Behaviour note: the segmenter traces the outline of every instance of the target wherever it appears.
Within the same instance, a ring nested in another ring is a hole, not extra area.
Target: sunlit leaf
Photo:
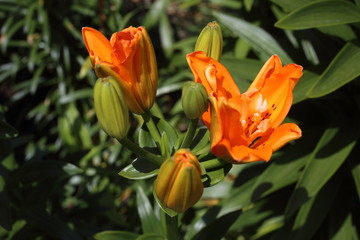
[[[261,28],[254,25],[241,19],[230,16],[223,13],[216,12],[214,13],[215,17],[219,20],[219,22],[227,27],[231,30],[238,36],[242,38],[250,44],[256,52],[258,52],[264,60],[267,60],[271,55],[275,54],[279,55],[284,63],[288,63],[293,62],[286,52],[282,48],[272,36],[267,32]]]
[[[286,212],[286,216],[290,216],[304,203],[310,198],[314,196],[326,183],[335,173],[346,159],[355,145],[357,139],[359,135],[359,131],[360,127],[358,123],[353,123],[348,121],[346,125],[337,126],[335,125],[328,128],[324,133],[312,154],[307,161],[305,168],[289,201]]]
[[[137,191],[136,200],[137,198],[137,207],[142,227],[142,231],[145,233],[152,233],[163,234],[163,230],[159,220],[155,215],[153,208],[151,205],[149,200],[141,186],[138,186]]]
[[[295,10],[290,13],[275,23],[276,27],[288,29],[304,29],[343,24],[358,22],[360,22],[360,8],[348,1],[343,1],[331,0],[329,1],[319,1],[313,2]]]
[[[334,91],[344,85],[353,80],[360,75],[360,68],[358,68],[358,62],[360,62],[360,47],[353,43],[347,43],[332,61],[327,68],[320,77],[316,84],[307,92],[307,97],[314,98],[320,97],[330,93]]]

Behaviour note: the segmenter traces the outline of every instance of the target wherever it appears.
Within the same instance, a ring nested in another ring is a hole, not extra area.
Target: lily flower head
[[[121,31],[112,34],[110,41],[100,32],[90,27],[84,27],[82,30],[82,35],[87,49],[90,56],[91,63],[95,69],[97,76],[101,78],[111,76],[117,80],[124,94],[129,110],[137,114],[142,114],[152,107],[154,102],[157,88],[158,74],[156,59],[152,43],[148,34],[144,27],[129,27]]]
[[[273,152],[277,150],[290,141],[301,137],[301,130],[295,123],[289,123],[281,124],[284,120],[288,113],[292,104],[293,96],[292,91],[302,75],[302,67],[295,64],[290,64],[283,67],[279,57],[275,55],[271,56],[262,68],[255,79],[246,92],[241,93],[227,69],[217,61],[207,56],[201,50],[187,55],[187,61],[193,73],[196,82],[203,84],[209,96],[210,104],[208,111],[203,114],[202,119],[210,131],[211,143],[211,150],[217,156],[233,163],[245,163],[263,160],[269,161]]]

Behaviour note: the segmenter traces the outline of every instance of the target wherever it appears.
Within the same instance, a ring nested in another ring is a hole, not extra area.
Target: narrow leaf
[[[293,11],[275,23],[276,27],[288,29],[297,29],[295,30],[312,28],[335,25],[345,24],[349,23],[360,22],[360,9],[352,3],[348,1],[330,0],[332,1],[316,1],[306,5]]]
[[[263,29],[245,21],[239,18],[236,18],[219,12],[215,12],[214,15],[218,19],[220,23],[224,25],[234,32],[237,36],[241,37],[251,45],[255,51],[259,53],[263,60],[267,60],[270,56],[274,54],[278,54],[284,63],[288,63],[293,62],[286,52],[282,48],[272,36]]]
[[[349,82],[353,80],[360,75],[360,68],[357,66],[360,61],[360,47],[352,43],[347,43],[343,48],[337,55],[330,64],[324,72],[320,77],[315,86],[309,90],[306,97],[315,98],[320,97],[330,93],[334,91]]]
[[[319,191],[333,175],[347,158],[354,146],[359,135],[359,124],[357,123],[347,121],[347,125],[343,123],[341,127],[333,126],[329,127],[322,136],[312,154],[308,160],[302,175],[289,201],[286,211],[286,216],[290,216],[304,203],[310,198],[316,195]]]
[[[154,233],[163,234],[163,230],[160,223],[159,219],[157,219],[154,213],[153,208],[151,204],[142,187],[140,185],[137,189],[136,202],[137,200],[138,211],[142,227],[142,231],[145,233]]]
[[[94,238],[97,240],[135,240],[140,235],[131,232],[119,231],[104,231],[94,235]]]

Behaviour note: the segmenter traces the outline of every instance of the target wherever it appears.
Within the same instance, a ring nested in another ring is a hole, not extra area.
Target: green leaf
[[[242,38],[250,44],[256,52],[258,52],[263,60],[267,60],[271,55],[275,54],[279,55],[284,63],[289,63],[293,62],[286,52],[282,48],[272,36],[263,29],[245,21],[239,18],[237,18],[218,12],[213,13],[220,23],[224,25],[234,32],[238,36]]]
[[[266,169],[259,177],[253,189],[252,198],[253,202],[259,199],[272,193],[277,190],[290,185],[297,181],[300,176],[301,172],[300,170],[304,167],[306,161],[312,153],[313,149],[322,133],[324,130],[318,127],[313,127],[315,128],[303,129],[304,134],[302,138],[296,141],[295,145],[289,147],[283,155],[278,159],[271,160],[270,165]]]
[[[295,10],[290,13],[275,23],[276,27],[287,29],[306,29],[319,27],[336,25],[352,23],[356,22],[360,22],[360,8],[348,1],[344,1],[332,0],[330,1],[319,1],[313,2]]]
[[[94,238],[97,240],[136,240],[139,235],[131,232],[121,231],[104,231],[94,235]]]
[[[313,197],[303,205],[301,207],[296,217],[295,221],[293,225],[293,230],[290,239],[294,240],[311,239],[321,225],[333,205],[334,200],[338,193],[338,190],[340,186],[341,180],[339,176],[335,176],[335,177],[325,184],[325,186],[319,191],[317,195]],[[345,239],[350,239],[349,237]]]
[[[160,17],[159,32],[160,36],[161,44],[167,58],[168,56],[168,58],[172,55],[173,49],[173,42],[174,42],[173,38],[174,34],[167,15],[163,13],[159,15],[161,16]]]
[[[119,175],[128,179],[137,180],[146,179],[151,178],[157,175],[158,171],[157,166],[156,166],[150,162],[145,159],[141,158],[138,158],[134,160],[134,161],[119,172]]]
[[[17,136],[18,135],[18,131],[13,127],[9,124],[2,120],[0,120],[0,138],[13,138]]]
[[[142,235],[135,239],[138,240],[164,240],[168,239],[166,238],[162,235],[155,233],[146,233]]]
[[[360,127],[358,123],[348,121],[339,127],[335,125],[328,128],[322,136],[312,154],[307,162],[304,170],[288,203],[285,215],[290,216],[304,203],[310,198],[316,195],[319,191],[333,175],[347,158],[354,146],[359,135],[359,131]]]
[[[304,70],[303,75],[296,86],[294,90],[294,93],[293,104],[300,102],[306,99],[307,97],[307,93],[316,83],[320,77],[318,74],[309,71],[305,71]]]
[[[357,159],[357,157],[356,157],[352,159],[351,160],[352,169],[351,170],[352,174],[355,184],[358,196],[359,201],[360,199],[360,164]]]
[[[158,0],[153,3],[153,4],[149,5],[151,6],[148,12],[144,18],[143,21],[143,25],[147,28],[149,29],[156,25],[158,23],[160,16],[159,12],[160,13],[165,11],[165,9],[169,3],[169,0]]]
[[[286,0],[272,0],[272,2],[273,2],[285,9],[287,11],[291,11],[300,7],[308,3],[310,3],[314,1],[315,0],[290,0],[292,1]]]
[[[263,62],[258,60],[248,59],[240,59],[229,57],[226,57],[222,58],[221,62],[228,70],[239,88],[241,92],[245,92],[248,88],[257,75],[261,68],[263,64]]]
[[[323,96],[332,92],[349,82],[353,80],[360,75],[360,68],[357,66],[360,61],[360,47],[352,43],[347,43],[332,61],[324,72],[320,77],[315,86],[308,91],[307,97],[311,98],[315,98]]]
[[[224,179],[229,171],[231,170],[232,166],[233,165],[223,160],[217,158],[213,155],[211,154],[207,154],[204,156],[199,157],[199,161],[201,166],[204,170],[205,171],[202,176],[202,181],[204,185],[204,187],[209,187],[214,185],[218,183]]]
[[[210,150],[210,133],[205,126],[202,128],[198,128],[196,131],[195,135],[191,144],[190,143],[190,148],[192,152],[196,155],[204,154],[209,152]]]
[[[249,12],[251,9],[253,5],[254,1],[255,0],[244,0],[245,9]]]
[[[161,224],[159,219],[156,217],[152,206],[142,187],[139,185],[137,189],[137,193],[136,197],[138,212],[140,219],[143,233],[153,233],[164,234],[164,232]]]
[[[171,154],[174,153],[176,142],[178,138],[178,133],[176,129],[166,121],[163,119],[153,116],[152,117],[153,119],[155,124],[161,135],[163,135],[165,132],[168,139],[168,144],[170,151]],[[156,146],[155,142],[152,137],[146,125],[147,124],[143,124],[141,130],[140,128],[139,137],[139,143],[140,147],[142,147],[155,148]]]
[[[356,227],[353,226],[352,216],[351,212],[350,214],[349,212],[345,218],[346,219],[340,218],[337,216],[332,217],[336,219],[333,220],[338,222],[340,226],[335,226],[331,228],[331,230],[338,229],[336,232],[331,234],[332,237],[328,239],[335,240],[340,240],[351,239],[355,239],[353,236],[355,230],[356,233]],[[344,220],[341,222],[339,222],[340,221],[338,220]]]
[[[190,239],[194,240],[213,239],[221,239],[226,233],[230,227],[240,215],[242,212],[242,210],[237,210],[232,212],[231,212],[224,215],[218,218],[199,231],[193,238]]]

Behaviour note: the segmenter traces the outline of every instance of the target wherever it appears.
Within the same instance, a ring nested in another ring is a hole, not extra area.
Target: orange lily
[[[130,111],[138,114],[142,114],[152,107],[156,94],[158,75],[155,53],[149,36],[144,27],[129,27],[119,32],[114,33],[109,40],[100,32],[90,27],[84,27],[82,30],[82,35],[92,63],[98,77],[106,77],[111,76],[115,78],[119,84],[125,96],[126,101]]]
[[[292,92],[295,86],[302,75],[302,67],[295,64],[291,64],[283,66],[278,56],[274,55],[266,62],[249,88],[245,93],[241,94],[237,86],[226,68],[217,61],[207,56],[202,52],[198,51],[187,55],[187,61],[194,75],[196,82],[203,84],[209,96],[210,104],[209,110],[203,114],[202,118],[204,122],[210,130],[212,152],[217,156],[233,163],[247,163],[262,160],[269,161],[273,152],[277,150],[290,141],[301,137],[301,130],[295,123],[287,123],[280,125],[285,118],[292,104],[293,97]]]

